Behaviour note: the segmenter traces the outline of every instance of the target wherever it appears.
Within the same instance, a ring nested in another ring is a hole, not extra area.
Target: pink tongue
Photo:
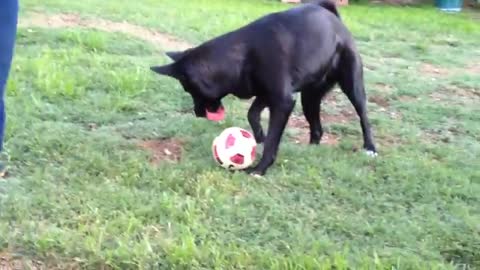
[[[208,120],[213,121],[220,121],[224,119],[225,117],[225,111],[223,107],[224,106],[220,106],[218,110],[215,112],[211,112],[207,110],[206,111],[206,116]]]

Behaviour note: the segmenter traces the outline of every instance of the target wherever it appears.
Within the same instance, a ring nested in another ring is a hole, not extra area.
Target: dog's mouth
[[[207,107],[206,112],[206,118],[211,121],[222,121],[225,117],[225,110],[222,104],[215,110],[209,110]]]

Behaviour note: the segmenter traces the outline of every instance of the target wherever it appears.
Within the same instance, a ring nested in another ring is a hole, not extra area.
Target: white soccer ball
[[[239,170],[247,168],[252,165],[255,160],[256,152],[256,142],[253,135],[248,131],[244,129],[236,127],[226,128],[218,137],[213,140],[212,149],[213,157],[218,164],[223,167],[230,170]]]

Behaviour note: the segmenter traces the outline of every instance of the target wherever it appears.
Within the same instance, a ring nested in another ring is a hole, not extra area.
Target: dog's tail
[[[310,1],[306,1],[306,3],[309,3],[320,6],[326,9],[335,15],[336,17],[341,18],[336,6],[335,2],[334,2],[331,0],[312,0]]]

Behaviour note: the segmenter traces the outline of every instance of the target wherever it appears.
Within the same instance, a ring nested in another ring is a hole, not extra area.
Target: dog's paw
[[[248,168],[244,170],[247,174],[253,177],[258,179],[262,179],[265,173],[266,172],[262,172],[260,171],[255,167],[251,167],[253,168]]]
[[[264,176],[257,173],[250,173],[249,175],[254,178],[259,179],[264,179]]]
[[[378,153],[375,151],[369,150],[365,150],[365,154],[370,157],[374,157],[373,158],[378,156]]]
[[[313,139],[311,138],[309,142],[310,145],[319,145],[321,140],[319,139]]]

